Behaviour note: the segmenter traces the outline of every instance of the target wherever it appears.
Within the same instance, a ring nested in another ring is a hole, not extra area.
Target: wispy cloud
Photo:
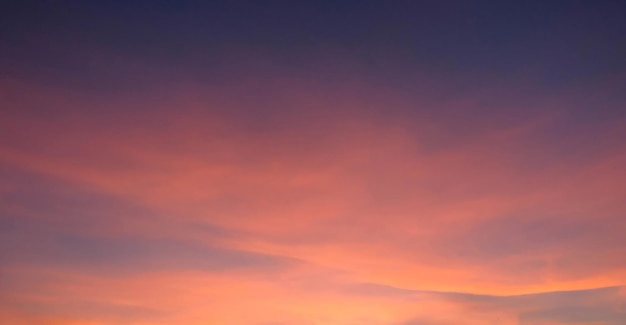
[[[176,86],[148,89],[138,93],[113,92],[105,94],[22,80],[3,80],[9,95],[3,97],[0,157],[0,223],[3,295],[2,319],[29,319],[36,324],[207,324],[470,324],[623,324],[625,262],[624,218],[625,150],[617,138],[624,135],[623,119],[584,121],[570,117],[577,99],[520,90],[534,107],[511,118],[492,106],[515,105],[515,96],[498,87],[450,99],[387,89],[365,82],[332,80],[328,84],[312,81],[259,76],[240,86],[187,81]]]

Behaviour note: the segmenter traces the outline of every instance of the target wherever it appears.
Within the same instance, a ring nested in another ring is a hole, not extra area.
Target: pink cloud
[[[575,158],[555,147],[553,143],[571,143],[551,133],[562,124],[572,123],[558,113],[543,113],[553,105],[569,106],[571,99],[532,98],[541,109],[518,119],[497,118],[481,96],[450,100],[425,99],[356,82],[333,82],[329,86],[276,78],[263,88],[252,82],[243,88],[189,83],[167,92],[161,89],[135,94],[96,95],[5,80],[3,105],[12,108],[3,113],[0,167],[8,175],[23,173],[32,179],[27,187],[23,178],[11,178],[0,186],[7,223],[32,225],[39,230],[24,230],[30,241],[10,240],[38,254],[46,249],[36,245],[68,236],[102,240],[111,263],[101,269],[135,267],[134,273],[100,273],[60,257],[89,247],[85,243],[54,250],[50,261],[35,253],[32,264],[15,263],[1,268],[19,285],[38,279],[42,287],[18,289],[4,298],[28,306],[48,306],[50,317],[10,308],[3,311],[3,319],[14,320],[26,314],[35,324],[54,324],[54,319],[79,324],[110,324],[135,317],[138,324],[250,324],[266,322],[329,324],[410,324],[411,319],[436,324],[562,324],[571,316],[541,311],[536,300],[513,296],[624,285],[623,241],[626,151],[613,139],[621,134],[622,120],[587,130],[597,140],[578,149],[587,156]],[[231,262],[219,270],[195,267],[196,263],[232,258],[240,253],[295,261],[270,270],[253,263],[241,269]],[[621,301],[611,293],[594,299],[574,301],[595,310]],[[471,106],[474,117],[463,127],[465,117],[452,115],[458,106]],[[353,289],[359,282],[379,286],[376,295]],[[150,247],[129,260],[121,252],[145,244]],[[571,309],[567,295],[553,295]],[[518,322],[523,313],[531,313],[530,323]],[[147,310],[163,317],[155,320],[141,313]],[[468,296],[438,295],[431,292],[452,292]],[[171,241],[184,243],[173,248],[162,243]],[[119,314],[120,319],[105,318],[103,314]],[[78,228],[80,217],[91,222]],[[475,302],[471,293],[489,301]],[[10,199],[21,192],[22,202]],[[93,243],[89,255],[101,247]],[[91,202],[77,207],[71,202]],[[471,319],[454,316],[466,313]],[[197,246],[198,254],[188,255]]]

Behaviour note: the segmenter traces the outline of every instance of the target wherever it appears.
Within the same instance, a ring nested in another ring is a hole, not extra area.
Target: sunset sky
[[[0,9],[0,324],[24,325],[626,325],[626,2],[609,0],[477,1],[436,0],[358,1],[185,1],[80,0],[2,2]]]

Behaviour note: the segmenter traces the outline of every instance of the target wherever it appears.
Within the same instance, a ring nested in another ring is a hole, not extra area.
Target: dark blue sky
[[[526,75],[549,85],[621,80],[626,56],[626,4],[622,1],[16,1],[3,5],[0,22],[3,70],[28,69],[35,65],[59,74],[88,74],[96,60],[105,66],[111,57],[120,56],[174,68],[210,72],[237,57],[249,60],[263,60],[299,67],[326,55],[348,58],[366,72],[394,77],[409,77],[413,74],[441,74],[471,82],[484,78]]]

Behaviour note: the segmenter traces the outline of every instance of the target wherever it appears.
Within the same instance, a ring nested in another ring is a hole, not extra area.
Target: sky
[[[4,1],[0,10],[0,323],[20,325],[626,325],[626,5],[621,1],[454,1],[325,1],[127,1]]]

